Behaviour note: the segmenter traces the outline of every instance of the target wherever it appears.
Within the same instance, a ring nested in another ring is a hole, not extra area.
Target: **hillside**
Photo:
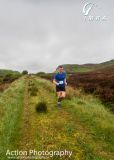
[[[68,85],[69,85],[77,89],[77,88],[80,89],[80,88],[86,92],[89,93],[93,94],[101,99],[104,104],[112,111],[114,112],[114,60],[113,60],[98,64],[94,64],[74,65],[63,65],[65,70],[66,70],[67,75],[67,79]],[[39,73],[36,75],[41,77],[52,81],[54,74],[54,73],[47,74],[43,72]]]
[[[13,75],[17,75],[21,74],[17,71],[10,70],[4,69],[0,69],[0,77],[6,76],[7,75],[11,75],[9,74]]]
[[[11,155],[6,155],[6,150],[20,150],[27,151],[31,150],[42,151],[48,151],[49,155],[42,155],[46,160],[47,156],[49,160],[66,160],[64,159],[73,160],[114,160],[113,146],[114,148],[114,115],[107,110],[106,110],[104,106],[98,99],[91,95],[86,95],[79,90],[75,90],[70,87],[67,87],[67,95],[66,99],[62,103],[62,108],[56,108],[56,98],[55,94],[54,87],[51,82],[40,78],[36,76],[24,76],[12,83],[9,88],[4,91],[0,96],[0,134],[0,154],[0,160],[6,160],[9,156],[11,159]],[[69,155],[63,156],[64,149],[72,153],[71,158]],[[53,156],[53,151],[61,151],[60,154]],[[12,159],[16,159],[17,155],[12,157]],[[27,157],[23,152],[23,156],[26,156]],[[40,105],[40,111],[38,108]]]
[[[106,107],[110,108],[110,110],[114,112],[114,69],[109,67],[110,68],[104,69],[103,69],[96,71],[85,73],[74,73],[69,76],[67,80],[69,84],[70,85],[75,88],[79,88],[83,89],[86,93],[90,93],[95,95],[95,96],[99,97],[106,106]]]
[[[110,68],[114,68],[114,60],[111,60],[109,61],[97,64],[81,64],[83,65],[75,64],[64,64],[63,66],[66,71],[66,72],[71,73],[80,73],[78,72],[82,73],[85,72],[89,72],[98,70]]]

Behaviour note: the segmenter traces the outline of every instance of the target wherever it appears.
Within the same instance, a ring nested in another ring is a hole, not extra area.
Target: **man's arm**
[[[65,79],[65,85],[67,85],[66,78]]]
[[[65,74],[65,80],[64,81],[65,85],[67,85],[66,76],[66,71]]]
[[[55,81],[57,80],[53,79],[53,83],[56,85],[59,85],[59,83]]]

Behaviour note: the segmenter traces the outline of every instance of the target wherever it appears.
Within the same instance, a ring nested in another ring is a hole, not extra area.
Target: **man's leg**
[[[61,92],[61,97],[64,98],[65,98],[66,94],[66,92],[64,91]]]
[[[57,96],[58,98],[62,96],[61,95],[60,90],[58,93],[57,91]]]
[[[59,98],[61,102],[65,97],[66,95],[66,92],[65,91],[61,91],[60,97]]]
[[[61,101],[65,98],[66,94],[65,91],[60,91],[58,94],[58,105],[60,106],[61,105]]]
[[[59,106],[61,106],[61,102],[62,98],[61,96],[62,94],[60,90],[59,92],[57,92],[58,101],[57,104]]]

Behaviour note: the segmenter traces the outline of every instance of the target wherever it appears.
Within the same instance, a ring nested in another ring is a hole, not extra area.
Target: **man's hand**
[[[67,82],[65,82],[65,85],[67,85]]]
[[[56,85],[59,86],[59,83],[56,82]]]
[[[54,78],[53,83],[58,86],[59,86],[59,83],[57,82],[56,81]]]

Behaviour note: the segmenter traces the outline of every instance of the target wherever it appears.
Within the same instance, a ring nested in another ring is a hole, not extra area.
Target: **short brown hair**
[[[58,68],[63,68],[63,66],[61,65],[59,65]]]

